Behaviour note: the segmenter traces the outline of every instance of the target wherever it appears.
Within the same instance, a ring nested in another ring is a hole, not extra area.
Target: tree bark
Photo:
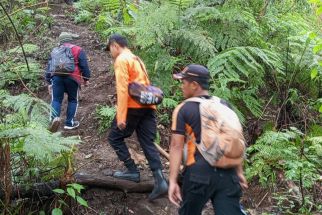
[[[105,188],[121,190],[128,193],[134,192],[138,193],[142,193],[151,192],[153,188],[154,183],[153,180],[147,180],[136,183],[131,181],[119,179],[113,178],[115,177],[96,175],[92,175],[84,173],[78,173],[76,174],[75,175],[75,182],[84,185],[88,186],[101,187]]]
[[[12,193],[12,183],[11,178],[10,151],[10,147],[8,139],[1,139],[0,150],[0,193],[3,192],[4,200],[5,207],[9,205]]]

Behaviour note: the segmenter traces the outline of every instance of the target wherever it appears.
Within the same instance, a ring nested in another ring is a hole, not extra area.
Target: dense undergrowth
[[[93,0],[80,0],[74,6],[77,12],[70,14],[77,24],[86,24],[105,41],[109,35],[116,32],[126,35],[134,52],[144,60],[154,83],[164,90],[166,97],[159,109],[159,123],[165,126],[170,126],[172,109],[183,100],[178,83],[172,79],[172,74],[181,70],[189,63],[199,63],[207,66],[211,73],[211,93],[229,101],[242,119],[249,144],[247,152],[246,173],[252,184],[258,184],[273,194],[274,213],[307,214],[322,210],[321,183],[322,135],[322,48],[321,25],[322,3],[318,0],[289,0],[285,1],[239,0],[167,0],[163,1]],[[51,134],[46,130],[49,107],[40,100],[33,97],[30,91],[35,92],[41,85],[42,74],[41,65],[50,51],[38,47],[31,38],[40,37],[44,38],[53,19],[48,15],[49,5],[35,0],[4,1],[3,5],[15,25],[24,50],[20,46],[12,24],[2,8],[0,14],[0,42],[1,46],[0,59],[1,116],[0,125],[1,153],[7,153],[6,146],[10,146],[11,183],[31,183],[56,179],[65,174],[70,167],[73,145],[80,141],[74,137],[64,138],[59,134]],[[101,132],[107,129],[116,111],[110,107],[98,107],[97,114]],[[24,90],[31,95],[17,93],[12,95],[12,87],[20,83],[30,90]],[[51,147],[53,142],[58,143],[57,147]]]

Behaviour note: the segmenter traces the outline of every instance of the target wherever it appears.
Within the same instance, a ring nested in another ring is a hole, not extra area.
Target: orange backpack
[[[209,99],[195,97],[185,100],[185,102],[191,101],[200,103],[199,110],[200,108],[201,130],[201,139],[199,144],[195,143],[195,144],[202,155],[210,165],[221,168],[232,168],[240,165],[243,161],[246,147],[245,140],[243,135],[242,126],[236,113],[225,105],[220,102],[220,98],[214,96]]]

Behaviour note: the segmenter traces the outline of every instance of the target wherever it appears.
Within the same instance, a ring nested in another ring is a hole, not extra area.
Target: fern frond
[[[212,76],[215,77],[219,74],[224,74],[228,78],[237,79],[235,78],[243,79],[248,78],[251,76],[255,79],[259,80],[263,77],[264,73],[264,65],[270,68],[281,72],[283,68],[278,55],[273,52],[255,47],[234,47],[217,55],[209,60],[208,65]]]
[[[191,30],[185,29],[179,29],[181,30],[177,30],[173,31],[172,35],[173,40],[172,42],[174,47],[177,47],[181,49],[182,53],[182,54],[193,57],[196,59],[207,59],[211,56],[213,56],[216,52],[217,51],[214,45],[212,38],[208,35],[206,31],[195,30],[189,29]]]
[[[241,97],[243,102],[251,113],[256,117],[260,117],[262,114],[262,106],[260,101],[257,97],[255,92],[253,91],[255,90],[246,90],[241,92]]]
[[[23,143],[23,151],[27,154],[25,155],[33,157],[36,159],[42,161],[49,161],[55,158],[55,155],[64,151],[69,151],[72,145],[80,143],[80,139],[74,136],[70,137],[62,137],[60,133],[50,133],[47,128],[37,124],[33,123],[34,124],[27,124],[26,127],[14,128],[7,127],[4,130],[4,127],[0,127],[0,139],[17,139]]]
[[[177,6],[180,9],[185,9],[192,5],[193,3],[194,5],[195,0],[166,0],[169,2],[173,5]]]
[[[160,106],[161,110],[163,108],[171,109],[174,109],[178,104],[178,102],[170,98],[164,98],[161,105]]]
[[[178,25],[179,21],[177,12],[170,4],[165,4],[160,7],[154,4],[145,4],[141,12],[138,16],[134,25],[136,38],[136,45],[140,46],[142,49],[151,47],[156,44],[160,44],[166,46],[169,42],[172,29],[173,31]],[[164,14],[168,14],[165,17]],[[148,31],[145,29],[149,29]]]
[[[47,127],[49,122],[49,118],[48,116],[50,111],[50,107],[47,103],[40,99],[24,94],[20,94],[22,95],[15,96],[7,95],[4,100],[3,103],[6,108],[10,108],[11,109],[15,112],[20,113],[20,116],[24,116],[30,120],[32,122],[37,122],[41,124],[46,127]]]
[[[103,106],[98,106],[96,109],[96,117],[99,121],[99,132],[102,133],[112,125],[112,122],[116,114],[116,110],[115,107]]]
[[[101,4],[104,6],[106,11],[112,11],[119,10],[121,8],[121,4],[120,0],[112,0],[104,1],[106,0],[101,0]]]

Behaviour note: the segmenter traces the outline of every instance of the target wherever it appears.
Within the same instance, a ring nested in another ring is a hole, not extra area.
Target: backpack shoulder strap
[[[149,81],[150,82],[149,76],[146,70],[146,68],[143,62],[140,58],[141,57],[139,57],[135,55],[134,54],[134,59],[138,61],[142,70],[145,74]]]
[[[143,72],[144,70],[144,74],[145,73],[147,77],[149,77],[145,67],[142,60],[137,56],[135,54],[134,59],[138,61],[142,70]]]
[[[215,96],[213,96],[209,99],[207,99],[199,97],[192,97],[185,100],[184,102],[195,102],[202,103],[207,101],[211,101],[220,102],[220,98]]]
[[[202,103],[204,99],[199,97],[193,97],[189,98],[185,100],[184,99],[184,103],[189,102],[193,102]]]

